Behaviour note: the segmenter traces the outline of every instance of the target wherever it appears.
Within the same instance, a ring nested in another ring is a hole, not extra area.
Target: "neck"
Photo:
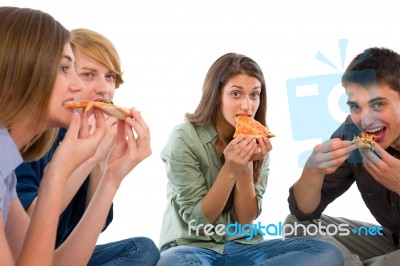
[[[36,132],[36,130],[33,130],[34,126],[32,122],[25,120],[27,121],[22,121],[13,126],[10,130],[10,134],[14,142],[18,148],[19,149],[20,149],[30,142],[29,141],[36,135],[40,132]]]

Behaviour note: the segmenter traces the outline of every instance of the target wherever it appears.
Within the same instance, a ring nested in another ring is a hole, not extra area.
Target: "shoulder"
[[[173,151],[177,152],[181,152],[188,149],[191,150],[197,150],[211,142],[215,139],[217,135],[215,130],[212,125],[194,125],[188,122],[185,122],[174,127],[169,136],[167,143],[164,148],[164,152],[169,152]]]
[[[202,143],[203,144],[210,141],[216,136],[216,132],[213,126],[209,124],[205,125],[194,125],[188,122],[184,122],[184,123],[178,125],[174,127],[170,135],[169,139],[172,140],[176,139],[180,139],[186,142],[193,142],[193,141]]]

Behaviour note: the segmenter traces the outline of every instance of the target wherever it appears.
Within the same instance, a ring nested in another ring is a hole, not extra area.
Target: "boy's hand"
[[[351,151],[357,149],[357,146],[350,141],[337,139],[331,139],[315,146],[312,153],[308,159],[306,163],[305,168],[313,168],[321,174],[329,174],[334,172],[349,156]]]
[[[365,168],[374,178],[378,182],[390,190],[395,192],[400,196],[400,178],[399,174],[400,170],[400,160],[394,157],[385,151],[379,144],[375,143],[375,152],[372,152],[367,149],[360,149],[360,153],[363,159]]]

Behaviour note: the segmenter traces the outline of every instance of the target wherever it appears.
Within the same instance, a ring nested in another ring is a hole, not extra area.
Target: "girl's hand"
[[[93,134],[89,134],[89,126],[87,114],[83,113],[81,117],[77,112],[73,113],[70,125],[64,139],[57,149],[49,165],[55,165],[71,173],[84,162],[94,155],[100,143],[103,139],[106,131],[105,124],[105,120],[102,111],[95,109],[94,114],[96,121],[95,130]]]
[[[272,150],[272,146],[268,138],[266,137],[262,138],[257,140],[257,148],[250,160],[253,161],[259,160],[264,158],[267,153],[271,150]]]
[[[225,158],[225,164],[228,168],[235,176],[243,171],[247,167],[248,163],[251,159],[257,148],[257,144],[256,139],[249,137],[245,137],[242,135],[240,135],[234,139],[228,144],[223,153]]]

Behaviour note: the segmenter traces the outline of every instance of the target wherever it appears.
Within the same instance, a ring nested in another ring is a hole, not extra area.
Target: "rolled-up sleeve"
[[[325,175],[323,185],[321,191],[321,199],[317,208],[311,213],[306,214],[301,212],[297,207],[296,198],[295,200],[293,185],[289,190],[289,195],[288,200],[290,212],[299,220],[315,219],[319,218],[326,207],[338,197],[348,190],[355,181],[354,176],[348,163],[344,162],[334,173]]]

